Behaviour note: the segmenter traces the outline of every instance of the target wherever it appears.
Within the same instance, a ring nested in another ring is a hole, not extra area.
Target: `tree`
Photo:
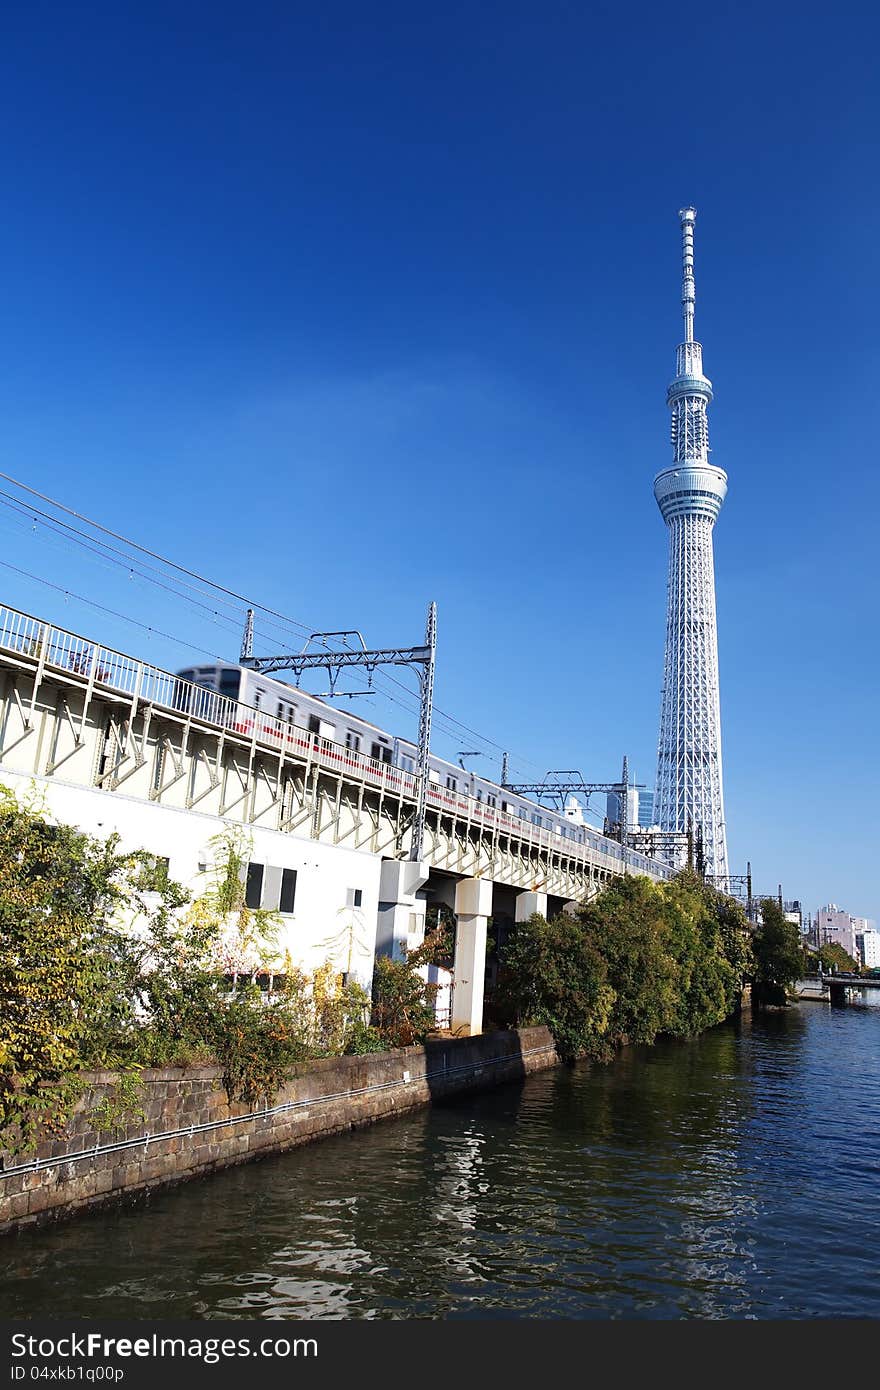
[[[838,943],[829,942],[822,945],[818,951],[809,955],[808,966],[815,970],[820,962],[824,971],[829,972],[860,973],[860,964]]]
[[[371,1025],[381,1036],[386,1046],[391,1048],[407,1046],[425,1039],[436,1026],[435,1006],[437,986],[428,982],[418,973],[423,961],[420,952],[413,951],[405,954],[403,959],[395,960],[388,956],[381,956],[376,959],[373,973]]]
[[[165,863],[145,852],[122,853],[116,835],[102,841],[47,817],[37,802],[22,801],[0,786],[0,1145],[15,1153],[62,1129],[84,1086],[83,1073],[94,1066],[123,1073],[117,1096],[103,1108],[116,1119],[135,1101],[134,1084],[143,1066],[217,1060],[230,1099],[251,1103],[276,1092],[292,1062],[311,1056],[375,1050],[385,1044],[368,1024],[367,994],[328,965],[309,977],[287,962],[279,987],[269,999],[254,981],[258,971],[277,959],[276,915],[247,908],[244,877],[251,844],[244,832],[232,829],[217,837],[214,879],[196,901],[168,876]]]
[[[739,947],[742,933],[733,931],[735,905],[702,883],[693,873],[685,872],[659,888],[666,903],[667,949],[675,963],[677,972],[669,1033],[679,1036],[691,1036],[722,1021],[735,1011],[741,996],[743,977],[739,964]],[[732,930],[728,938],[722,930],[722,921]],[[734,944],[731,960],[727,950]]]
[[[753,1001],[759,1005],[785,1005],[788,990],[805,971],[805,958],[797,925],[787,920],[782,909],[773,898],[764,898],[760,904],[761,922],[753,934],[752,945],[754,960],[752,979]]]
[[[652,1044],[658,1035],[671,1029],[675,1016],[676,963],[670,947],[667,903],[659,886],[643,876],[628,876],[613,880],[603,892],[582,910],[581,917],[590,939],[605,961],[608,982],[614,990],[615,998],[609,1022],[609,1031],[617,1043],[624,1042]]]
[[[72,1073],[84,1067],[117,1065],[121,1039],[132,1036],[137,1027],[134,988],[138,965],[122,915],[135,894],[140,862],[137,856],[121,854],[116,835],[101,843],[71,826],[50,822],[35,801],[19,801],[9,789],[0,786],[0,1126],[7,1147],[26,1147],[39,1129],[59,1130],[79,1092]]]
[[[552,1030],[559,1054],[568,1061],[582,1055],[606,1060],[624,1042],[652,1044],[658,1035],[689,1036],[728,1018],[739,1006],[745,969],[749,960],[746,922],[739,906],[703,883],[691,872],[661,884],[637,875],[615,879],[585,907],[547,922],[538,916],[517,927],[502,954],[498,1001],[503,1018],[512,1023],[542,1022]]]
[[[565,913],[549,922],[537,913],[526,922],[518,924],[503,951],[496,1002],[502,1017],[519,1025],[544,1024],[552,1031],[558,1052],[564,1061],[604,1052],[610,1014],[615,1002],[615,992],[608,982],[605,961],[580,919]]]

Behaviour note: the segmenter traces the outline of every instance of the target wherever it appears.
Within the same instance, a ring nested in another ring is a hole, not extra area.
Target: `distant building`
[[[653,790],[639,790],[638,795],[638,826],[646,829],[655,825],[654,810],[654,800],[655,794]]]
[[[862,966],[866,969],[880,967],[880,932],[874,929],[870,929],[860,933],[856,933],[856,941]]]
[[[630,786],[627,790],[627,824],[630,831],[640,824],[639,816],[640,794],[638,789]],[[608,793],[606,799],[606,819],[609,827],[620,825],[621,797],[618,793]]]
[[[564,814],[566,818],[578,825],[584,825],[586,824],[581,803],[574,795],[569,795],[565,803]]]
[[[783,909],[786,920],[797,925],[802,933],[804,929],[804,914],[800,900],[789,900],[783,902]]]
[[[859,953],[856,941],[855,919],[847,912],[835,904],[831,903],[817,909],[817,929],[819,945],[838,944],[853,958],[859,959]]]

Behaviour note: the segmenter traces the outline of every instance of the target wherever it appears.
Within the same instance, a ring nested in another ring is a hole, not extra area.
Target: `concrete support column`
[[[457,884],[455,902],[457,921],[452,1015],[451,1026],[454,1033],[465,1035],[479,1034],[482,1030],[487,930],[488,919],[491,914],[493,885],[491,880],[472,878],[463,880]]]
[[[385,955],[397,960],[402,959],[406,950],[415,948],[424,940],[426,902],[416,896],[418,891],[427,881],[429,874],[428,862],[386,860],[381,864],[376,941],[376,955]]]
[[[528,921],[530,917],[536,913],[546,917],[548,896],[545,892],[522,892],[517,897],[515,907],[515,919],[517,923]]]

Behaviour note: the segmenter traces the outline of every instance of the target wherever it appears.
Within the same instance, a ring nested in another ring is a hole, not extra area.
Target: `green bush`
[[[782,909],[773,898],[765,898],[760,902],[761,923],[754,931],[752,942],[754,965],[752,976],[753,1001],[758,1005],[785,1005],[789,988],[806,970],[806,960],[797,925],[787,920]]]
[[[370,996],[328,963],[309,978],[286,961],[282,987],[268,1000],[253,981],[256,972],[277,964],[277,916],[245,907],[244,871],[251,848],[244,832],[231,827],[215,839],[216,863],[212,881],[196,900],[168,877],[166,866],[149,853],[120,853],[118,836],[102,841],[48,818],[37,804],[22,802],[0,786],[0,1146],[16,1153],[62,1130],[83,1089],[82,1072],[98,1067],[121,1073],[120,1085],[93,1112],[98,1127],[116,1129],[126,1113],[137,1114],[137,1078],[142,1067],[217,1061],[230,1099],[251,1103],[274,1096],[291,1064],[309,1057],[383,1050],[390,1039],[370,1024]],[[400,994],[395,1006],[379,1004],[396,1034],[425,1027],[425,1017]],[[419,980],[423,1003],[430,997]]]
[[[517,927],[502,954],[498,999],[501,1014],[509,1024],[543,1023],[551,1029],[560,1054],[566,1061],[585,1056],[606,1060],[624,1042],[650,1044],[660,1035],[689,1036],[726,1019],[737,1009],[750,956],[744,915],[734,901],[713,891],[688,872],[662,884],[637,875],[617,879],[574,915],[565,914],[549,922],[538,916]]]

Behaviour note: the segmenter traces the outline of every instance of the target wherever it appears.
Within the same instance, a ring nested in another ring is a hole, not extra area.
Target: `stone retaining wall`
[[[0,1153],[0,1234],[127,1195],[196,1176],[420,1107],[444,1096],[495,1085],[556,1064],[557,1058],[550,1033],[542,1027],[429,1042],[425,1045],[376,1054],[318,1060],[298,1065],[270,1106],[229,1105],[217,1066],[144,1070],[138,1100],[144,1116],[130,1119],[122,1129],[96,1131],[93,1113],[103,1100],[114,1097],[118,1078],[112,1073],[92,1073],[64,1137],[23,1156]]]

